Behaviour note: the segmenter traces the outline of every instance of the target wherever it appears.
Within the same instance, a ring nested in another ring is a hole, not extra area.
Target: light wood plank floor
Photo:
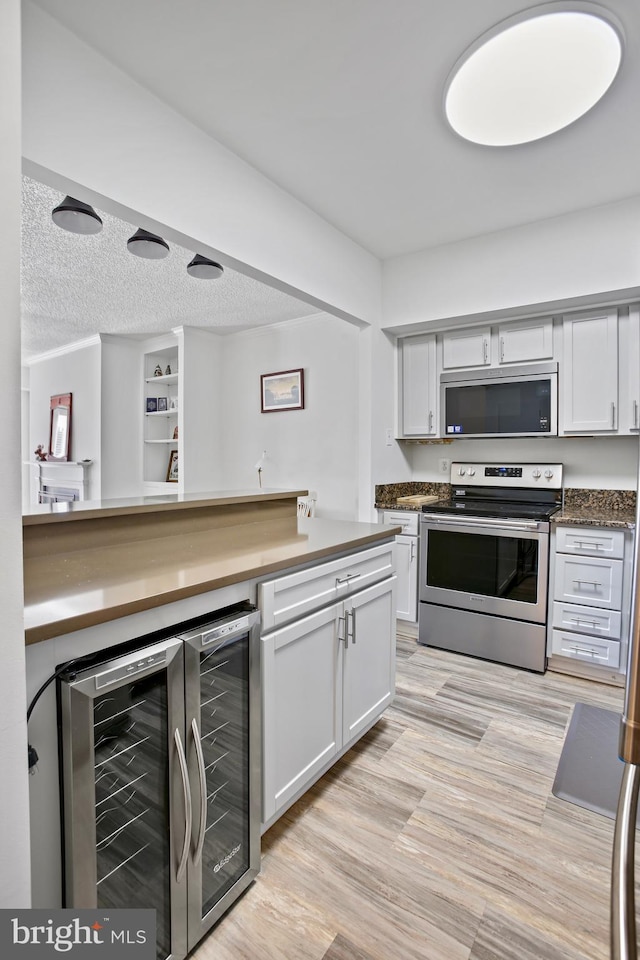
[[[263,837],[262,873],[194,953],[195,960],[604,960],[608,957],[609,878],[613,821],[552,796],[551,789],[573,705],[580,701],[620,711],[623,697],[621,689],[548,672],[543,676],[418,646],[413,638],[398,635],[396,700],[376,726]]]

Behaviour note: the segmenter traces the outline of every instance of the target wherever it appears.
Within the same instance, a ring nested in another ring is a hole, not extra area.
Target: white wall
[[[413,480],[448,482],[448,476],[443,476],[438,467],[439,458],[445,458],[454,461],[532,462],[538,460],[545,462],[558,462],[564,464],[564,486],[569,487],[636,490],[639,440],[637,436],[594,438],[589,437],[482,440],[455,440],[451,444],[425,445],[403,444],[411,463]]]
[[[210,330],[185,326],[181,332],[183,347],[180,373],[182,398],[181,423],[185,425],[180,434],[179,461],[184,481],[184,492],[191,493],[230,488],[225,473],[225,458],[222,454],[222,442],[223,424],[234,401],[223,390],[222,362],[223,338]],[[231,397],[235,396],[244,377],[244,371],[240,368],[237,372],[238,380],[234,385]]]
[[[425,324],[445,318],[471,316],[521,308],[614,291],[640,288],[640,264],[638,230],[640,219],[640,197],[632,199],[594,208],[426,250],[386,261],[383,266],[383,327],[397,329],[404,325]]]
[[[27,172],[44,180],[39,167],[85,189],[82,199],[109,198],[115,206],[108,212],[119,213],[118,207],[141,213],[136,222],[179,242],[180,235],[197,240],[200,252],[209,250],[227,264],[247,264],[252,275],[272,278],[277,285],[302,293],[309,303],[370,322],[378,319],[380,306],[380,261],[142,88],[37,7],[24,0],[24,126],[23,149]]]
[[[66,352],[58,351],[42,356],[30,365],[30,443],[28,453],[29,459],[33,459],[33,452],[39,443],[48,449],[50,422],[50,399],[52,395],[72,393],[71,449],[70,460],[92,459],[94,463],[90,469],[90,499],[97,499],[101,497],[100,473],[101,469],[101,361],[102,345],[97,337]]]
[[[0,673],[0,767],[2,771],[2,788],[0,792],[0,909],[30,906],[28,799],[25,670],[22,600],[23,593],[22,572],[20,398],[20,176],[20,0],[6,0],[0,6],[0,122],[2,145],[0,152],[0,208],[2,212],[2,228],[0,232],[0,305],[2,316],[3,375],[0,379],[0,402],[3,412],[3,447],[5,467],[0,500],[0,604],[2,611],[2,669]]]
[[[222,379],[224,402],[222,444],[226,483],[229,488],[258,488],[258,477],[255,465],[265,449],[268,457],[262,475],[265,487],[312,489],[318,493],[317,516],[356,520],[358,504],[358,410],[359,328],[333,317],[322,315],[223,337]],[[268,413],[261,413],[260,374],[304,368],[305,409]]]
[[[89,496],[95,498],[94,490],[99,489],[101,498],[106,499],[139,495],[142,491],[142,425],[143,401],[141,344],[117,336],[101,335],[100,395],[97,400],[100,405],[100,450],[99,461],[91,466],[89,475],[95,482]]]

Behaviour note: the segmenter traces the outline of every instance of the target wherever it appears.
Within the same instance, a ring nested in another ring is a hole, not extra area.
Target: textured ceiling
[[[169,257],[159,261],[144,260],[129,253],[125,242],[138,228],[99,210],[104,226],[99,235],[79,236],[55,226],[50,213],[63,197],[60,193],[30,178],[23,177],[21,292],[22,349],[24,358],[100,333],[135,336],[159,334],[182,325],[211,327],[221,334],[298,318],[317,312],[301,301],[227,268],[218,280],[203,281],[189,276],[185,268],[197,250],[188,250],[171,243]]]

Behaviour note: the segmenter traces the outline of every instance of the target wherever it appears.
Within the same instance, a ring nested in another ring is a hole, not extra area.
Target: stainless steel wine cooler
[[[148,907],[157,911],[157,957],[178,959],[186,955],[258,874],[260,858],[260,765],[258,613],[246,606],[188,630],[174,629],[173,636],[141,638],[139,646],[90,664],[76,661],[58,680],[64,827],[65,900],[67,907]]]

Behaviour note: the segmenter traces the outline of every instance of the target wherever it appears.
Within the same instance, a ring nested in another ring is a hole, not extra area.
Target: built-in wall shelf
[[[174,373],[167,375],[146,377],[145,380],[146,383],[153,383],[162,384],[166,385],[177,384],[179,378],[178,373]]]
[[[147,439],[143,442],[146,444],[173,444],[177,448],[179,445],[179,440],[170,438],[162,438],[160,439],[152,439],[154,440]]]
[[[162,417],[166,418],[171,417],[176,417],[178,413],[177,409],[172,410],[160,411],[154,411],[145,413],[145,416],[150,417]]]

